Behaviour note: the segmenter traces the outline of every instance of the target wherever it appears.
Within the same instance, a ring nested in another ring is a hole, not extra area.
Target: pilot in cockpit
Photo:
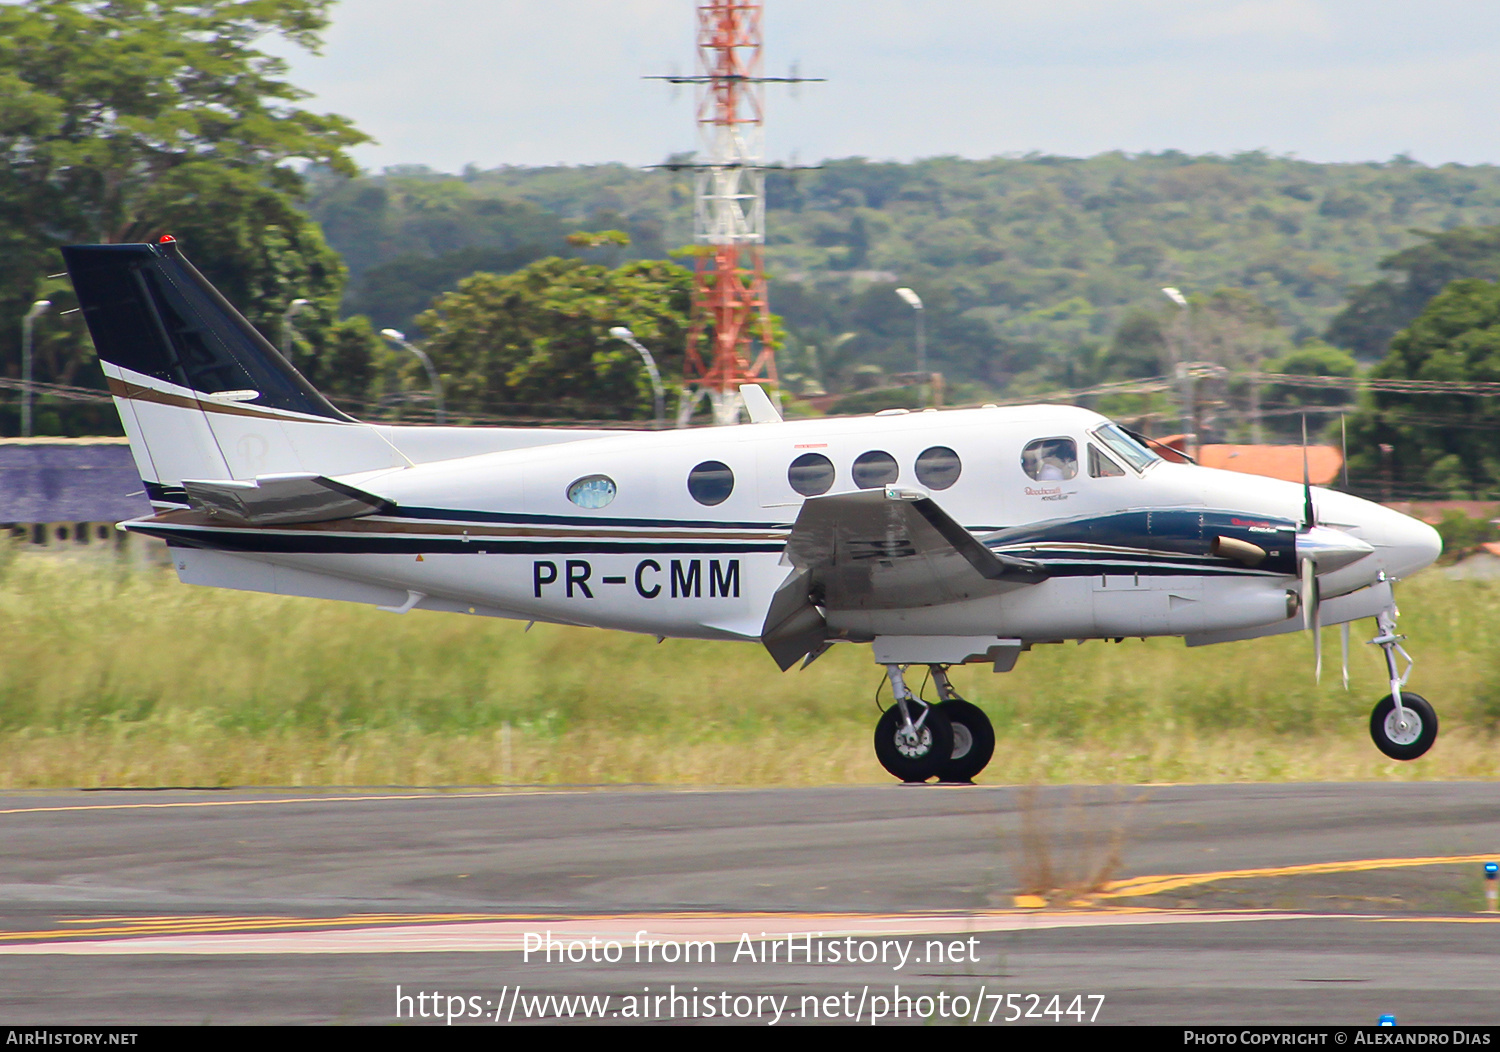
[[[1022,452],[1022,465],[1028,476],[1037,481],[1062,481],[1076,477],[1078,468],[1077,447],[1071,438],[1052,438],[1030,442]]]

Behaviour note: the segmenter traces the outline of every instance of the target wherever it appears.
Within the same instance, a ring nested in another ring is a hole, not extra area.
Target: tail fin
[[[400,456],[371,428],[360,425],[329,403],[182,255],[175,243],[69,246],[61,251],[148,491],[156,503],[185,503],[180,488],[183,479],[242,479],[270,473],[304,471],[333,475],[397,465]]]
[[[161,244],[132,244],[65,247],[62,251],[100,359],[115,366],[203,394],[256,392],[254,405],[341,421],[349,420],[306,381],[256,329],[183,257],[174,240]]]

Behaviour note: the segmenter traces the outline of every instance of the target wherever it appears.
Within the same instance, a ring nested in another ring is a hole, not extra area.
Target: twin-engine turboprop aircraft
[[[1432,746],[1438,723],[1429,703],[1404,688],[1391,583],[1430,564],[1441,551],[1437,532],[1419,521],[1345,494],[1165,460],[1127,431],[1091,410],[1043,405],[783,422],[760,387],[742,387],[751,425],[657,432],[367,425],[336,410],[164,238],[163,243],[65,247],[66,263],[156,514],[121,525],[166,540],[183,582],[368,603],[396,612],[426,609],[615,629],[672,637],[759,641],[783,670],[813,661],[835,642],[871,643],[895,697],[875,729],[876,756],[899,779],[969,781],[990,761],[995,736],[983,711],[954,694],[946,669],[975,661],[1005,672],[1033,645],[1070,640],[1177,635],[1196,646],[1376,618],[1391,691],[1373,710],[1372,737],[1387,756],[1412,760]],[[917,698],[904,677],[912,664],[930,667],[937,699]]]

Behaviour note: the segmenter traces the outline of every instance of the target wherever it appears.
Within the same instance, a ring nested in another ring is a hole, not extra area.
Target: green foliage
[[[311,383],[332,400],[358,412],[385,387],[382,374],[390,370],[395,355],[376,333],[366,317],[357,316],[341,320],[320,330],[318,343],[311,348],[311,354],[298,358],[296,364]]]
[[[1318,340],[1310,340],[1278,357],[1267,359],[1261,366],[1262,371],[1295,375],[1354,377],[1360,372],[1358,363],[1348,352]],[[1342,405],[1349,401],[1349,392],[1335,388],[1310,388],[1287,385],[1269,385],[1262,394],[1268,403],[1280,403],[1289,407]]]
[[[394,327],[415,336],[421,328],[414,320],[441,293],[453,290],[460,279],[476,272],[509,273],[547,256],[577,257],[614,266],[627,259],[665,256],[659,226],[650,218],[633,219],[592,204],[583,215],[563,217],[532,202],[501,196],[479,180],[441,176],[420,167],[389,169],[385,175],[348,179],[329,172],[313,173],[310,212],[342,254],[354,277],[344,304],[345,311],[369,315],[377,327]],[[586,222],[594,232],[568,233]]]
[[[899,387],[879,387],[850,393],[840,398],[830,407],[830,411],[837,414],[869,414],[896,408],[912,410],[922,408],[922,388],[917,385]]]
[[[1500,529],[1490,520],[1471,517],[1460,510],[1452,509],[1444,513],[1436,528],[1443,541],[1443,558],[1446,563],[1455,561],[1482,544],[1500,540]]]
[[[0,63],[8,88],[0,145],[7,159],[5,197],[48,208],[33,216],[34,229],[64,230],[69,237],[100,241],[140,240],[160,231],[173,195],[160,193],[163,178],[183,166],[211,165],[215,170],[248,174],[288,193],[300,185],[287,161],[310,160],[352,173],[344,148],[368,140],[343,118],[316,115],[289,105],[307,95],[280,79],[286,63],[251,47],[259,37],[272,32],[314,51],[329,0],[201,0],[186,4],[155,0],[33,0],[29,4],[0,6]]]
[[[181,586],[169,571],[131,572],[23,554],[0,579],[0,620],[9,658],[0,667],[0,785],[51,785],[492,783],[501,780],[496,736],[506,725],[542,759],[522,781],[888,782],[870,757],[871,694],[880,674],[864,646],[838,646],[806,671],[780,675],[757,644],[671,640],[659,646],[648,636],[540,625],[527,634],[517,622],[420,612],[396,619],[361,605]],[[1500,633],[1500,586],[1426,574],[1400,586],[1403,631],[1418,662],[1411,686],[1438,705],[1444,725],[1438,748],[1418,765],[1385,761],[1367,739],[1369,705],[1388,690],[1378,650],[1357,646],[1351,656],[1352,693],[1333,675],[1314,682],[1306,633],[1195,649],[1172,639],[1036,647],[1002,678],[980,665],[953,669],[957,690],[986,709],[1004,743],[986,777],[994,783],[1497,777],[1495,742],[1500,661],[1473,641]],[[215,669],[213,690],[183,669]],[[434,761],[424,772],[406,758],[424,750]],[[817,756],[850,757],[830,771]],[[337,758],[370,757],[352,772]]]
[[[510,412],[591,419],[640,419],[652,416],[652,388],[637,351],[608,334],[615,325],[629,328],[653,353],[665,379],[681,375],[693,277],[690,271],[670,262],[637,261],[612,269],[575,259],[547,258],[510,275],[476,274],[460,282],[457,290],[444,294],[417,320],[429,337],[426,348],[444,379],[446,399],[452,413]]]
[[[310,161],[350,174],[355,170],[343,150],[367,139],[341,117],[313,114],[294,105],[307,94],[284,81],[285,62],[252,46],[269,33],[316,51],[329,0],[195,0],[36,0],[0,6],[0,241],[0,331],[8,372],[15,375],[14,321],[46,286],[41,276],[60,269],[55,250],[61,243],[147,241],[167,232],[176,235],[212,281],[273,339],[279,334],[281,314],[293,298],[307,298],[314,304],[298,327],[317,346],[336,316],[343,280],[343,266],[312,223],[293,206],[303,184],[293,165]],[[81,328],[53,317],[38,328],[43,347],[37,380],[99,385]]]
[[[1385,354],[1395,333],[1413,321],[1432,298],[1453,281],[1464,278],[1500,279],[1500,226],[1462,227],[1442,232],[1414,231],[1424,241],[1381,259],[1379,267],[1393,276],[1351,290],[1350,303],[1329,323],[1326,339],[1367,359]]]
[[[1349,425],[1352,475],[1395,483],[1414,493],[1461,497],[1500,493],[1500,455],[1493,438],[1500,425],[1500,411],[1493,398],[1450,394],[1415,394],[1375,391]],[[1370,370],[1372,378],[1454,381],[1500,382],[1500,287],[1484,279],[1457,280],[1434,298],[1410,326],[1396,335],[1386,358]]]
[[[1157,312],[1138,307],[1128,312],[1116,328],[1109,346],[1101,360],[1101,369],[1104,380],[1125,380],[1160,375],[1169,371],[1166,326],[1161,315]]]
[[[819,171],[768,174],[767,260],[772,307],[786,322],[797,390],[854,391],[868,365],[887,375],[911,370],[914,357],[914,319],[892,290],[910,284],[925,300],[929,359],[951,381],[1033,390],[1086,374],[1110,379],[1159,373],[1168,345],[1140,328],[1142,317],[1171,329],[1161,285],[1179,285],[1208,312],[1238,319],[1244,330],[1267,339],[1235,351],[1246,364],[1283,353],[1326,329],[1350,286],[1374,279],[1379,261],[1413,244],[1454,244],[1463,234],[1417,235],[1411,228],[1443,229],[1500,222],[1500,168],[1390,164],[1322,165],[1255,153],[1226,158],[1167,153],[1152,155],[1107,154],[1081,160],[1038,156],[971,161],[945,157],[901,165],[854,158],[827,162]],[[422,229],[424,212],[397,199],[406,184],[446,184],[473,198],[527,203],[558,219],[562,229],[618,229],[630,233],[633,253],[648,259],[692,238],[692,183],[684,173],[601,167],[504,168],[446,177],[421,169],[350,181],[322,180],[314,210],[356,271],[390,262],[390,243],[335,216],[334,204],[357,199],[403,229]],[[1249,316],[1208,304],[1207,292],[1241,290],[1258,306]],[[1128,318],[1137,330],[1116,341]]]
[[[416,317],[431,306],[436,297],[455,288],[462,279],[478,272],[509,273],[552,253],[542,251],[536,246],[528,245],[513,249],[468,247],[437,256],[404,255],[369,269],[349,288],[343,304],[346,311],[368,316],[376,328],[394,328],[412,337],[424,335]]]

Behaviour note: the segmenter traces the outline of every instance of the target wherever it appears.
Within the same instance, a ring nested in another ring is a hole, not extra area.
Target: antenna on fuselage
[[[1302,453],[1304,480],[1304,529],[1310,529],[1316,525],[1315,512],[1311,490],[1308,451],[1307,423],[1306,414],[1302,415]]]
[[[1341,438],[1341,453],[1344,488],[1347,493],[1349,487],[1349,479],[1346,416],[1342,412],[1340,416]]]

